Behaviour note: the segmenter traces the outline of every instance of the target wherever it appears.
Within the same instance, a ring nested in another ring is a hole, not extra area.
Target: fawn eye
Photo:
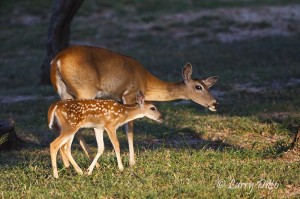
[[[157,109],[154,107],[149,108],[153,111],[155,111]]]
[[[200,85],[196,85],[195,88],[197,90],[202,90],[202,86]]]

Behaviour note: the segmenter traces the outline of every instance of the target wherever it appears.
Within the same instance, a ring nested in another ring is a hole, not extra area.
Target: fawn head
[[[211,111],[216,111],[216,107],[218,104],[216,100],[212,95],[209,90],[209,88],[213,86],[217,81],[218,80],[218,76],[213,76],[208,78],[204,80],[197,79],[193,79],[191,78],[192,74],[192,65],[188,62],[183,69],[182,72],[183,77],[185,85],[186,85],[186,96],[190,99],[199,104],[207,108]]]
[[[152,103],[146,102],[144,100],[145,98],[143,93],[140,89],[137,93],[136,97],[136,101],[139,105],[140,109],[142,109],[144,115],[147,117],[160,123],[163,122],[164,119],[162,115],[159,111]]]

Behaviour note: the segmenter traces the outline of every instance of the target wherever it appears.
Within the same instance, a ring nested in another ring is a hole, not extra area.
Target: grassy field
[[[72,169],[64,169],[59,158],[59,179],[53,179],[49,151],[49,144],[55,137],[47,127],[46,116],[49,105],[59,99],[51,86],[38,86],[40,69],[45,53],[45,43],[51,8],[51,1],[15,1],[15,3],[5,0],[0,3],[0,119],[11,117],[15,120],[17,134],[25,141],[18,151],[0,152],[0,198],[106,198],[238,198],[300,198],[300,168],[299,151],[287,151],[300,123],[300,29],[297,11],[300,7],[297,1],[290,0],[286,1],[268,0],[264,1],[224,1],[220,0],[206,1],[122,1],[118,3],[110,1],[85,1],[73,23],[72,30],[71,43],[101,46],[135,57],[152,73],[164,80],[181,81],[181,68],[188,62],[193,63],[194,77],[203,78],[215,75],[220,77],[218,82],[212,89],[213,94],[219,99],[220,105],[218,112],[213,113],[190,101],[179,101],[156,103],[158,107],[165,117],[165,122],[160,124],[144,119],[135,122],[135,145],[137,165],[129,168],[127,139],[123,129],[119,129],[118,136],[121,146],[121,154],[125,168],[123,172],[118,171],[116,158],[107,136],[105,138],[106,150],[98,161],[101,167],[95,170],[91,176],[80,176]],[[84,169],[88,168],[89,162],[76,141],[72,151],[77,162]],[[95,139],[91,130],[84,130],[85,138],[96,153]],[[248,13],[247,17],[239,13]]]

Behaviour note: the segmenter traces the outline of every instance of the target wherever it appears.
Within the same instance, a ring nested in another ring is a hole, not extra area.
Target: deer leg
[[[92,172],[97,162],[97,161],[102,154],[103,154],[104,150],[103,132],[105,130],[101,129],[96,129],[95,127],[94,131],[95,129],[95,134],[97,142],[98,150],[98,151],[94,159],[89,167],[87,171],[87,173],[89,176]]]
[[[82,132],[78,132],[75,136],[78,140],[80,145],[88,158],[91,160],[89,161],[93,161],[93,158],[88,154],[90,154],[90,150],[81,133]],[[96,167],[98,168],[101,166],[97,163],[96,162]],[[94,130],[96,131],[95,128]]]
[[[61,134],[61,135],[54,140],[50,145],[50,152],[52,164],[53,174],[55,178],[58,178],[57,163],[57,153],[59,149],[60,149],[62,145],[66,143],[70,137],[70,136]]]
[[[130,166],[133,166],[135,163],[135,158],[133,142],[133,121],[129,122],[128,122],[125,127],[128,141],[129,149],[129,162]],[[133,94],[127,94],[127,95],[122,97],[122,100],[123,104],[127,104],[134,103],[136,98],[136,92],[131,93]]]
[[[73,99],[73,96],[68,93],[66,89],[66,86],[64,82],[62,82],[62,80],[58,78],[58,87],[60,88],[60,92],[59,93],[60,97],[62,100],[69,99]],[[59,149],[62,159],[63,163],[66,168],[69,168],[70,164],[70,163],[63,150],[61,148]]]
[[[124,168],[122,162],[120,154],[120,148],[118,140],[116,134],[116,130],[114,129],[106,129],[107,132],[109,136],[111,142],[115,151],[117,159],[118,165],[120,171],[123,171]]]
[[[129,155],[130,157],[129,162],[130,166],[133,166],[135,163],[135,156],[133,142],[133,121],[126,123],[126,132],[128,141],[129,149]]]
[[[82,170],[78,165],[72,156],[71,151],[71,145],[74,138],[74,136],[73,134],[70,138],[62,148],[64,148],[61,150],[63,150],[70,162],[71,163],[78,174],[83,174]]]
[[[63,146],[59,149],[60,151],[60,152],[64,166],[67,168],[69,168],[70,164],[70,163],[66,155],[62,149],[62,147],[65,147]]]
[[[59,150],[61,155],[64,166],[67,168],[70,166],[69,160],[68,159],[63,151],[62,149],[61,151],[61,147]],[[54,131],[57,137],[60,135],[55,131]]]

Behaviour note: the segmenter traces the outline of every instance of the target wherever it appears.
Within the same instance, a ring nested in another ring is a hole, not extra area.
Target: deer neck
[[[187,99],[185,96],[185,92],[186,88],[184,82],[169,82],[163,81],[149,74],[148,76],[147,83],[145,91],[145,100],[148,101],[169,101],[179,99]]]

